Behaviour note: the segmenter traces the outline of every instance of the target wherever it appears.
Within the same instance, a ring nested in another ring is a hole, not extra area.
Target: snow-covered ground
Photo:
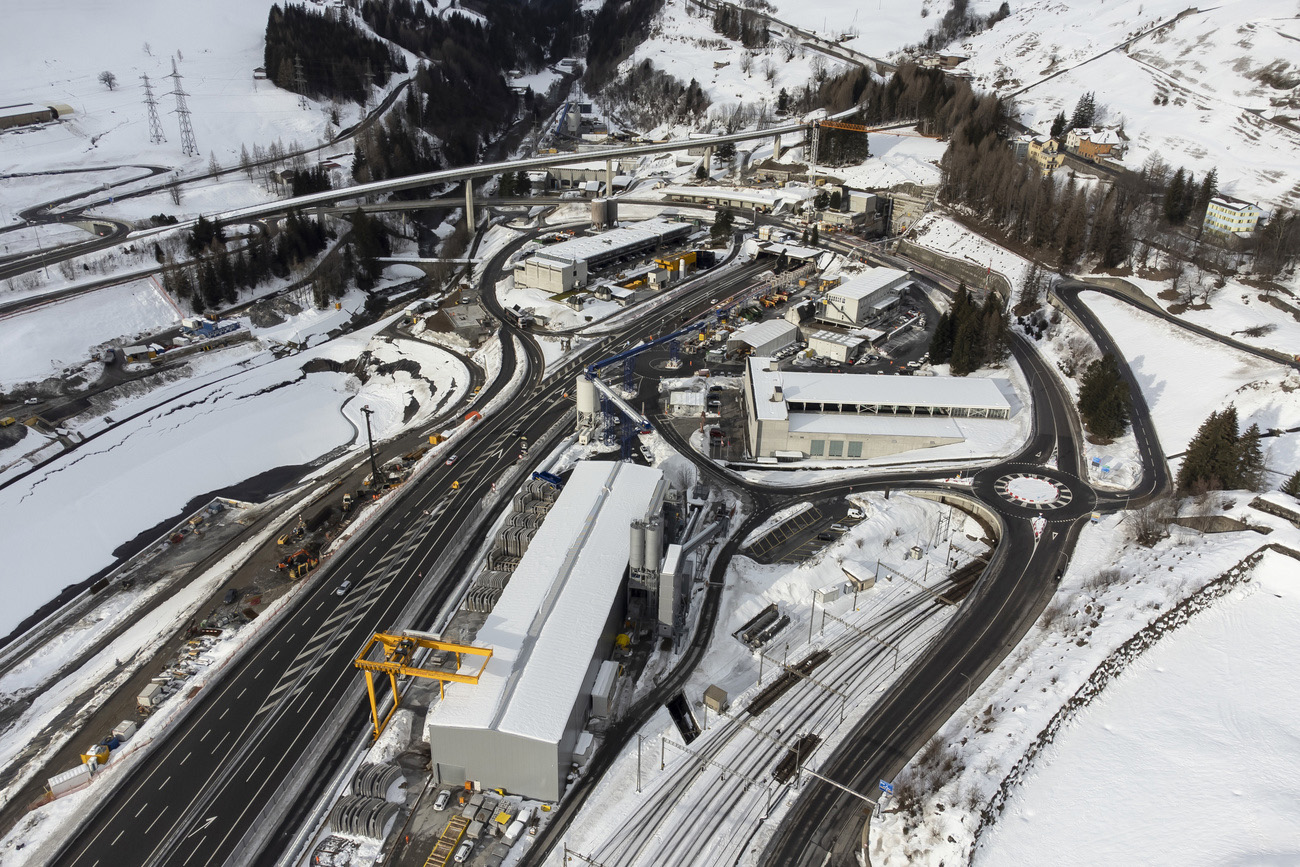
[[[1292,863],[1299,856],[1300,816],[1293,807],[1300,798],[1300,726],[1294,710],[1300,703],[1300,686],[1289,663],[1300,651],[1300,587],[1295,560],[1270,551],[1254,571],[1253,582],[1159,643],[1073,722],[1042,756],[1033,776],[1009,801],[1000,823],[982,839],[973,863],[982,867],[1035,863],[1048,840],[1059,864],[1123,863],[1201,865]],[[1206,822],[1207,794],[1212,821]]]
[[[969,230],[956,221],[937,213],[926,215],[916,222],[907,236],[908,241],[974,266],[990,269],[1006,278],[1014,291],[1019,291],[1025,271],[1031,266],[1028,260]]]
[[[58,374],[66,368],[81,365],[91,360],[93,346],[122,337],[128,345],[136,338],[176,324],[182,313],[152,279],[141,279],[44,305],[26,313],[0,318],[0,342],[5,348],[0,355],[0,388],[11,388],[20,383],[38,381]]]
[[[1217,167],[1220,190],[1252,201],[1263,200],[1265,210],[1300,203],[1300,189],[1293,171],[1300,135],[1251,113],[1274,111],[1269,98],[1287,96],[1287,91],[1269,87],[1257,78],[1262,69],[1280,61],[1286,76],[1295,76],[1295,42],[1300,36],[1293,0],[1238,0],[1195,12],[1140,39],[1126,51],[1103,52],[1189,8],[1184,0],[1147,0],[1139,4],[1085,0],[1066,4],[1053,0],[1033,0],[1012,5],[1010,17],[983,33],[950,46],[953,51],[971,58],[962,68],[974,74],[977,88],[1008,94],[1057,72],[1063,73],[1014,97],[1024,123],[1045,134],[1058,110],[1070,116],[1080,95],[1094,91],[1101,124],[1122,124],[1130,145],[1123,162],[1136,171],[1150,154],[1193,171],[1198,178]]]
[[[1167,297],[1171,281],[1159,281],[1130,276],[1124,278],[1167,311],[1173,306],[1179,311],[1176,315],[1189,322],[1249,345],[1290,353],[1300,345],[1300,322],[1288,311],[1276,307],[1261,298],[1261,290],[1244,284],[1235,278],[1226,278],[1224,287],[1214,288],[1218,275],[1208,272],[1202,275],[1189,267],[1180,279],[1196,287],[1194,305],[1184,309],[1178,300],[1160,297],[1163,292]],[[1296,307],[1296,296],[1278,294],[1280,300]],[[1266,333],[1254,335],[1245,332],[1261,327]],[[1208,306],[1203,302],[1205,292],[1210,293]]]
[[[417,341],[372,339],[386,321],[313,349],[273,361],[267,353],[249,356],[209,384],[182,381],[147,398],[153,409],[104,433],[101,437],[0,491],[0,510],[6,514],[8,577],[3,586],[9,603],[0,619],[0,633],[6,632],[65,586],[82,580],[112,562],[115,548],[176,513],[193,497],[238,483],[273,468],[310,463],[340,446],[355,442],[363,425],[357,409],[367,402],[377,411],[372,423],[377,440],[427,420],[465,388],[469,377],[462,364],[439,349]],[[349,362],[368,350],[374,363],[411,359],[420,367],[418,376],[401,369],[385,377],[372,373],[364,385],[350,374],[325,370],[305,374],[303,367],[313,361]],[[69,528],[75,528],[77,545],[66,544]],[[420,408],[404,421],[404,414],[415,400]],[[31,583],[25,576],[40,573],[44,581]],[[187,388],[194,389],[179,401],[172,400]]]
[[[75,109],[71,119],[37,128],[15,129],[0,135],[0,172],[32,171],[143,162],[194,171],[205,166],[211,152],[225,166],[237,161],[241,144],[300,141],[304,145],[317,143],[329,119],[322,110],[300,110],[297,95],[253,79],[253,68],[263,65],[263,34],[272,0],[236,0],[218,5],[192,3],[181,8],[165,0],[132,0],[129,11],[87,0],[15,0],[6,4],[6,26],[0,34],[0,55],[6,58],[6,102],[65,103]],[[186,158],[181,151],[170,76],[173,57],[182,76],[200,154]],[[141,75],[149,74],[167,142],[151,145]],[[113,72],[117,80],[114,91],[98,82],[101,71]],[[51,22],[57,22],[58,38],[34,38],[50,31]]]
[[[1255,574],[1265,585],[1250,599],[1273,610],[1266,620],[1235,613],[1243,602],[1220,598],[1223,614],[1202,615],[1168,638],[1175,654],[1161,662],[1160,647],[1139,662],[1137,681],[1117,687],[1130,697],[1148,691],[1162,700],[1163,710],[1144,704],[1142,714],[1121,719],[1123,708],[1137,709],[1131,697],[1112,707],[1105,691],[1095,712],[1086,712],[1082,731],[1066,731],[1058,745],[1018,771],[1018,779],[1029,784],[1025,798],[997,821],[1010,823],[1005,844],[993,835],[989,864],[1040,863],[1047,850],[1055,863],[1104,864],[1111,853],[1121,863],[1267,863],[1264,854],[1292,820],[1264,820],[1279,808],[1293,782],[1250,781],[1238,765],[1226,778],[1224,818],[1236,827],[1258,828],[1260,834],[1216,834],[1250,855],[1236,861],[1214,857],[1227,849],[1192,850],[1225,826],[1211,821],[1193,835],[1190,815],[1170,828],[1189,830],[1187,837],[1166,836],[1159,820],[1191,793],[1216,797],[1214,787],[1196,766],[1202,759],[1209,774],[1238,755],[1251,768],[1244,751],[1258,746],[1286,777],[1296,761],[1294,726],[1265,722],[1295,703],[1277,690],[1292,679],[1285,667],[1292,639],[1276,634],[1295,618],[1295,561],[1270,554]],[[1296,548],[1300,535],[1290,523],[1247,508],[1251,494],[1225,493],[1212,500],[1211,510],[1273,530],[1267,537],[1252,531],[1206,535],[1174,526],[1171,537],[1148,549],[1132,543],[1128,515],[1116,514],[1084,528],[1068,570],[1042,618],[971,698],[894,781],[896,794],[872,828],[871,861],[877,867],[932,867],[965,863],[984,809],[1067,700],[1086,701],[1101,688],[1088,682],[1105,660],[1122,668],[1136,653],[1112,654],[1135,635],[1270,541]],[[1196,657],[1204,669],[1175,668],[1207,645],[1212,653]],[[1067,763],[1059,776],[1041,765],[1056,758]],[[1068,794],[1064,774],[1086,765],[1089,775],[1073,774]],[[1165,841],[1167,857],[1155,856],[1154,841]],[[897,809],[914,798],[919,805],[916,812]],[[1218,647],[1237,661],[1215,659]],[[1028,855],[1031,836],[1040,855]],[[1227,623],[1236,639],[1223,641]],[[1249,810],[1253,818],[1232,822]],[[1140,851],[1110,847],[1140,845]],[[1280,603],[1271,589],[1288,597]]]
[[[886,57],[901,48],[919,41],[952,5],[944,0],[878,0],[874,8],[868,0],[822,0],[811,5],[799,0],[772,0],[776,18],[812,32],[825,39],[840,40],[844,46],[871,56]],[[972,12],[987,14],[997,9],[998,0],[974,0],[968,4]]]
[[[870,158],[859,165],[843,167],[823,167],[821,171],[844,180],[845,184],[858,189],[890,188],[901,184],[936,185],[942,180],[938,164],[947,148],[946,142],[918,135],[914,127],[896,130],[900,135],[878,133],[869,135]],[[805,158],[800,147],[799,159]]]
[[[1242,431],[1252,423],[1258,423],[1262,431],[1300,427],[1300,402],[1293,396],[1300,387],[1300,374],[1176,328],[1123,302],[1093,292],[1080,295],[1107,328],[1135,373],[1153,418],[1165,455],[1180,454],[1211,412],[1234,404]],[[1300,462],[1300,434],[1286,434],[1263,440],[1266,465],[1285,479]]]

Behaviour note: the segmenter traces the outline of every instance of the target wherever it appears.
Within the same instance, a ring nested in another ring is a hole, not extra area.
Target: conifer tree
[[[1294,497],[1300,498],[1300,470],[1296,470],[1284,483],[1282,487],[1282,491]]]
[[[1113,439],[1123,433],[1129,422],[1128,409],[1129,393],[1127,385],[1120,374],[1116,360],[1112,354],[1108,353],[1101,358],[1090,363],[1082,378],[1079,392],[1078,407],[1085,424],[1094,435],[1106,439]]]

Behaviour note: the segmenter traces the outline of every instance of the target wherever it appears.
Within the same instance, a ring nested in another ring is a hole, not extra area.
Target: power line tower
[[[183,89],[180,76],[174,57],[171,62],[173,71],[169,77],[173,79],[174,87],[172,94],[177,102],[175,112],[178,117],[180,130],[182,151],[187,156],[192,156],[198,154],[198,149],[192,125],[190,113],[186,101],[188,95]]]
[[[150,139],[152,143],[158,143],[166,141],[158,114],[158,102],[153,93],[151,83],[147,74],[143,74],[139,77],[142,79],[145,96],[145,104],[147,109],[150,131]]]
[[[304,110],[308,110],[309,106],[306,94],[306,83],[299,55],[295,56],[294,67],[295,70],[294,75],[295,88],[299,96],[299,107]]]

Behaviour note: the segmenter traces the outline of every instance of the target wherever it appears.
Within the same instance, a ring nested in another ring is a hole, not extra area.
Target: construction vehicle
[[[11,416],[0,419],[0,427],[7,427],[16,424],[17,420],[14,416]]]
[[[433,434],[428,437],[430,445],[437,445],[445,441],[446,437],[444,434]]]
[[[319,563],[318,557],[307,549],[303,548],[287,556],[278,563],[277,568],[282,571],[288,571],[290,578],[297,578],[304,577],[312,571]]]
[[[297,523],[292,529],[288,530],[277,539],[277,544],[282,545],[295,544],[306,536],[307,528],[306,523],[302,515],[300,515]]]
[[[346,513],[350,511],[353,505],[354,501],[353,495],[350,492],[343,495],[342,506],[342,512]]]

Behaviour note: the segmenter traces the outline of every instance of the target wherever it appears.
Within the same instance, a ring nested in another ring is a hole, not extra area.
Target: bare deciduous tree
[[[1150,547],[1167,536],[1169,526],[1177,515],[1177,507],[1173,498],[1166,494],[1151,501],[1133,513],[1131,518],[1137,543]]]
[[[110,91],[114,90],[117,82],[115,74],[110,71],[106,70],[99,74],[98,81],[106,86]]]

